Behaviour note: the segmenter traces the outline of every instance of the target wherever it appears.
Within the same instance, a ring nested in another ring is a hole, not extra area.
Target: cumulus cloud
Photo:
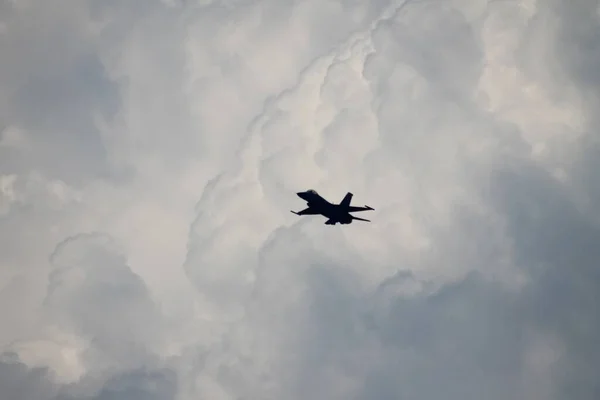
[[[597,1],[528,1],[235,1],[107,2],[58,0],[41,2],[19,0],[0,3],[0,128],[0,315],[4,323],[0,338],[0,387],[14,399],[273,399],[277,398],[428,399],[595,399],[600,395],[597,302],[600,285],[598,258],[600,190],[594,175],[598,162],[599,66],[596,48],[600,27]],[[296,218],[288,211],[304,206],[294,193],[312,187],[334,202],[353,191],[355,202],[373,205],[372,222],[328,228],[319,217]]]

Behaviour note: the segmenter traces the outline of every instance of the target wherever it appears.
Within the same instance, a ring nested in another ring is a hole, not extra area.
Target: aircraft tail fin
[[[348,207],[347,211],[350,212],[369,211],[374,210],[375,209],[371,207],[366,205],[363,207],[352,206]]]
[[[344,197],[340,204],[340,206],[344,207],[345,208],[349,208],[353,195],[351,192],[348,192]]]

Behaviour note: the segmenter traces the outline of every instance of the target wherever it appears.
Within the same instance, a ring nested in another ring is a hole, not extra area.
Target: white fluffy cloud
[[[600,188],[597,182],[600,75],[597,40],[600,33],[597,1],[307,1],[144,1],[15,1],[0,2],[0,318],[0,387],[14,399],[275,399],[283,398],[424,399],[594,399],[600,396],[597,300],[599,292]],[[330,227],[319,217],[296,217],[288,212],[304,206],[294,193],[312,187],[333,201],[352,191],[355,203],[373,205],[372,222]]]

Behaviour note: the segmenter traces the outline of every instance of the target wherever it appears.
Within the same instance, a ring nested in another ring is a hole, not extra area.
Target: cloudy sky
[[[600,398],[600,181],[596,175],[600,167],[600,8],[598,0],[303,0],[0,0],[0,391],[6,400],[269,400],[274,399],[445,400],[594,400]],[[325,226],[321,217],[298,217],[288,212],[306,207],[294,193],[311,188],[337,202],[350,190],[357,205],[372,205],[371,223]]]

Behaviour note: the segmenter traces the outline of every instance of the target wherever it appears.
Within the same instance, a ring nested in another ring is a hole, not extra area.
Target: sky
[[[600,315],[596,309],[600,296],[600,183],[595,174],[600,168],[600,5],[597,0],[302,0],[131,0],[0,0],[0,378],[2,395],[11,400],[212,400],[327,399],[382,400],[555,399],[592,400],[600,398]],[[288,211],[306,208],[295,192],[314,189],[331,201],[339,202],[348,191],[354,194],[353,204],[373,206],[368,223],[327,226],[319,216],[297,217]]]

